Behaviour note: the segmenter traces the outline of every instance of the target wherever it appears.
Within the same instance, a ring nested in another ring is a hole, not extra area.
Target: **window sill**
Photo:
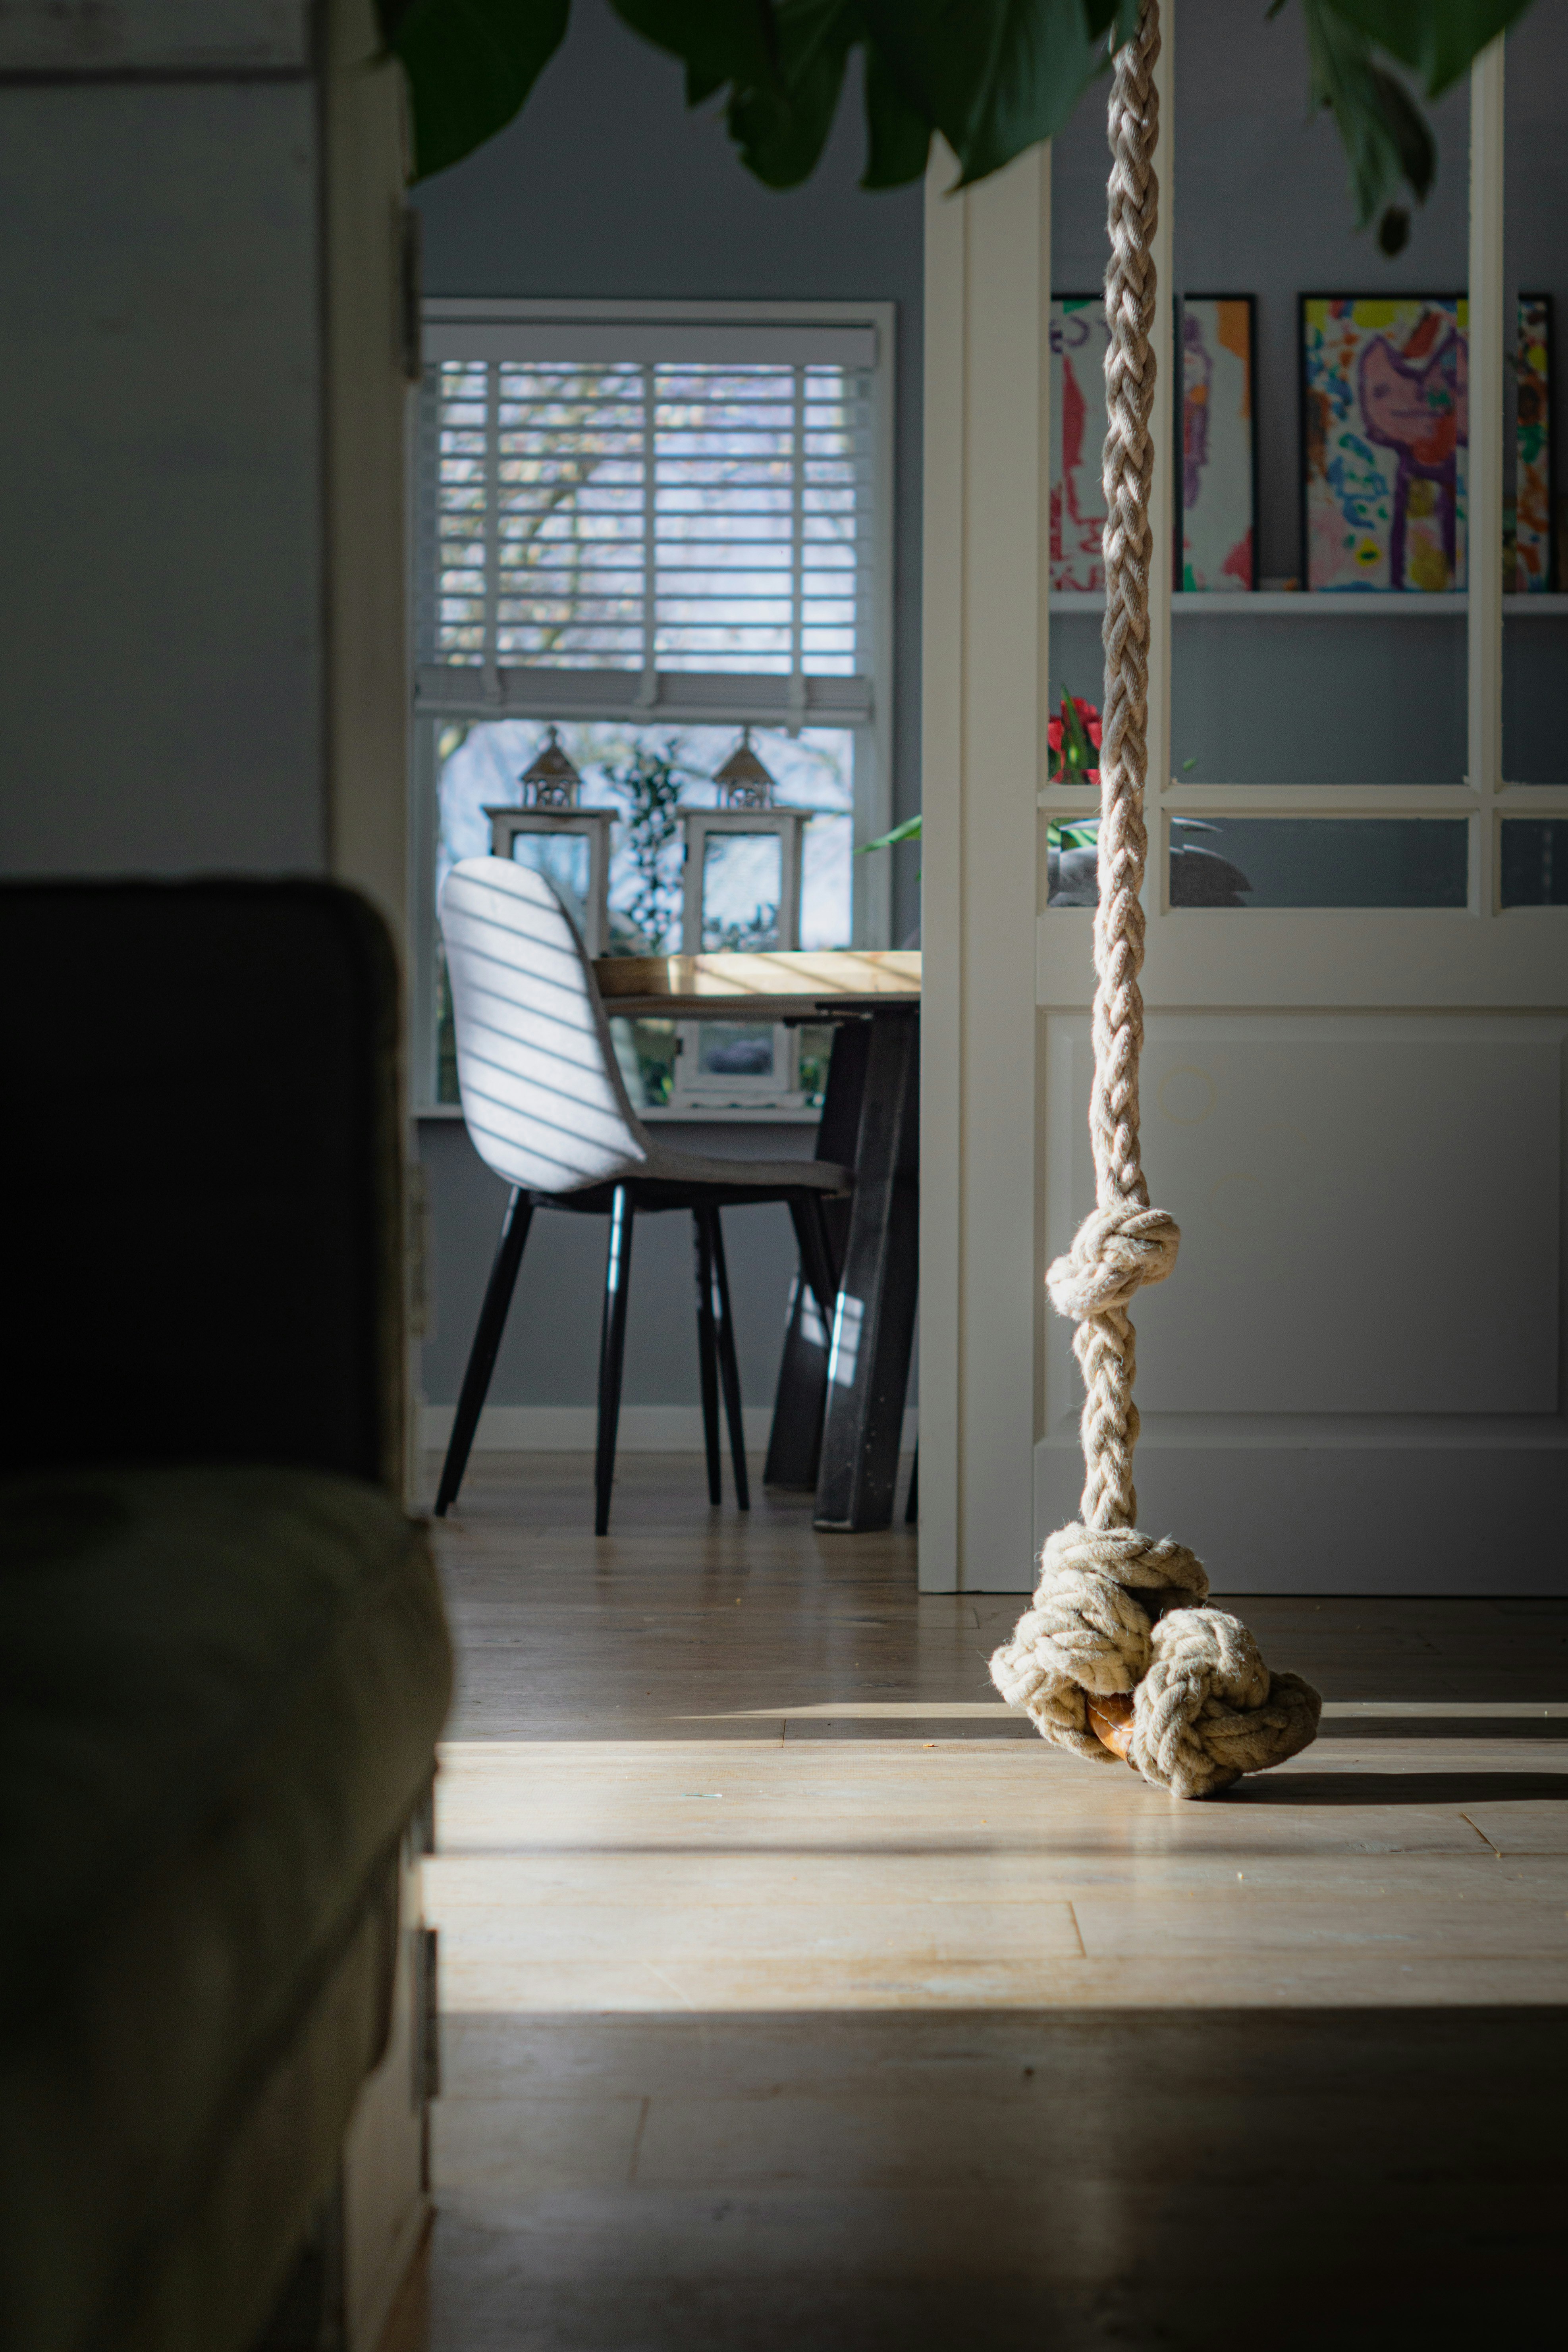
[[[815,1127],[821,1122],[821,1108],[789,1108],[733,1106],[692,1110],[658,1107],[638,1113],[645,1124],[673,1124],[688,1126],[729,1125],[755,1126],[791,1124]],[[461,1121],[463,1115],[460,1105],[438,1104],[417,1107],[412,1114],[417,1122]]]

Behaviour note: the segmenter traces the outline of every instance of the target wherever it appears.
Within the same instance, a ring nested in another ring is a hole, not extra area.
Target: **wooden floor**
[[[948,2352],[948,2347],[1458,2346],[1527,2326],[1562,2341],[1568,2280],[1568,1603],[1251,1600],[1240,1605],[1270,1662],[1309,1674],[1328,1698],[1320,1744],[1217,1804],[1178,1807],[1114,1764],[1095,1769],[1050,1749],[994,1698],[984,1661],[1018,1612],[1016,1597],[917,1598],[910,1537],[816,1537],[806,1499],[762,1496],[750,1517],[707,1508],[695,1458],[624,1460],[611,1538],[595,1541],[585,1460],[482,1456],[441,1538],[463,1675],[445,1759],[428,1904],[440,1930],[444,2081],[435,2129],[434,2352]]]

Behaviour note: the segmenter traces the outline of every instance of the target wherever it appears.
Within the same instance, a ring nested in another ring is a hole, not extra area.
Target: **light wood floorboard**
[[[592,1538],[588,1465],[580,1458],[479,1456],[439,1540],[461,1663],[426,1896],[440,1935],[445,2080],[435,2122],[434,2352],[693,2352],[1123,2347],[1464,2345],[1503,2326],[1561,2330],[1568,2180],[1568,1602],[1238,1601],[1268,1658],[1317,1680],[1330,1703],[1309,1753],[1215,1804],[1177,1807],[1115,1764],[1092,1769],[1050,1749],[995,1700],[984,1662],[1018,1612],[1016,1596],[918,1597],[910,1536],[816,1537],[806,1499],[758,1494],[751,1517],[707,1507],[697,1459],[624,1459],[611,1537]]]

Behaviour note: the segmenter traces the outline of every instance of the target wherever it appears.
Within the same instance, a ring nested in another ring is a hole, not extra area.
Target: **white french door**
[[[1184,786],[1173,779],[1169,724],[1171,595],[1159,597],[1151,753],[1142,1136],[1153,1201],[1177,1216],[1184,1236],[1176,1276],[1137,1303],[1140,1524],[1194,1545],[1221,1591],[1525,1593],[1568,1590],[1568,1424],[1563,1416],[1563,1135],[1568,1017],[1568,908],[1503,903],[1504,827],[1568,817],[1568,791],[1507,784],[1502,767],[1503,66],[1500,42],[1474,68],[1471,97],[1469,587],[1468,629],[1468,775],[1447,785]],[[1046,1041],[1039,1160],[1048,1255],[1064,1249],[1094,1193],[1085,1121],[1089,1069],[1089,913],[1047,906],[1037,918],[1037,994]],[[1431,903],[1393,907],[1172,906],[1170,850],[1197,822],[1269,863],[1272,829],[1286,824],[1298,854],[1413,856],[1419,825]],[[1045,1332],[1042,1428],[1036,1448],[1037,1535],[1076,1513],[1079,1388],[1066,1325]],[[1310,635],[1332,599],[1293,595],[1184,599],[1174,626],[1236,637],[1266,618]],[[1037,797],[1046,821],[1085,814],[1085,794],[1047,786]],[[1322,691],[1335,690],[1326,639]]]
[[[1336,635],[1352,626],[1345,597],[1286,593],[1153,598],[1142,1129],[1152,1197],[1184,1230],[1175,1276],[1137,1300],[1140,1524],[1193,1544],[1222,1591],[1529,1593],[1568,1591],[1568,1423],[1563,1414],[1563,1137],[1568,1017],[1568,906],[1515,903],[1521,831],[1542,872],[1568,849],[1568,782],[1553,744],[1510,783],[1503,763],[1503,67],[1500,47],[1478,61],[1471,91],[1468,595],[1384,599],[1389,693],[1465,693],[1465,719],[1438,782],[1194,783],[1172,776],[1171,671],[1202,631],[1234,675],[1255,662],[1260,630],[1292,631],[1314,696],[1337,692]],[[1040,1540],[1078,1509],[1079,1385],[1068,1327],[1047,1313],[1040,1277],[1094,1198],[1088,1143],[1091,914],[1048,901],[1047,826],[1095,814],[1095,794],[1050,784],[1045,729],[1059,674],[1092,694],[1099,629],[1048,597],[1050,160],[1037,154],[954,196],[950,158],[932,170],[927,215],[921,1471],[921,1584],[929,1591],[1028,1589]],[[1374,853],[1426,877],[1399,905],[1286,904],[1266,877]],[[1172,905],[1172,839],[1226,845],[1254,887],[1231,906]],[[1175,8],[1165,0],[1158,348],[1170,383]],[[1538,679],[1564,599],[1510,599],[1510,661]],[[1155,583],[1170,582],[1171,413],[1157,404]]]

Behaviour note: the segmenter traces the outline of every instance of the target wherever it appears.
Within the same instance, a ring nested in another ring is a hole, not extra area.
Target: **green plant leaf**
[[[864,98],[868,134],[868,163],[860,184],[867,190],[891,189],[923,177],[929,159],[933,127],[917,106],[909,103],[881,49],[874,45],[868,47],[865,69]]]
[[[921,837],[921,816],[917,814],[879,837],[858,846],[854,854],[862,855],[894,846],[903,842]]]
[[[853,0],[789,0],[777,9],[778,79],[735,89],[728,111],[729,127],[745,164],[765,184],[781,189],[799,184],[815,169],[832,127],[843,85],[849,50],[863,30]]]
[[[1108,61],[1106,40],[1091,32],[1085,0],[861,0],[868,31],[907,103],[944,136],[960,163],[959,186],[982,179],[1063,127],[1083,90]]]
[[[1429,96],[1437,97],[1466,72],[1476,56],[1526,11],[1531,0],[1329,0],[1335,13],[1391,55],[1420,75]]]
[[[570,0],[378,0],[384,49],[400,60],[406,77],[413,121],[413,179],[420,181],[460,161],[515,117],[566,32]]]
[[[1402,182],[1407,182],[1418,201],[1424,200],[1435,178],[1436,156],[1430,128],[1400,82],[1374,60],[1367,36],[1327,0],[1301,0],[1309,45],[1313,103],[1331,109],[1348,158],[1358,228],[1366,226],[1391,201]]]
[[[679,58],[686,64],[688,104],[698,105],[726,83],[746,88],[782,88],[774,0],[609,0],[616,15],[649,42]]]
[[[940,131],[959,160],[961,186],[979,181],[1060,129],[1115,46],[1136,32],[1138,0],[609,0],[626,25],[685,63],[688,101],[695,105],[726,90],[729,126],[745,165],[770,186],[794,186],[814,170],[834,123],[851,50],[863,47],[868,154],[862,185],[879,189],[906,184],[924,173],[932,134]],[[1418,75],[1431,96],[1453,85],[1485,46],[1524,14],[1531,0],[1301,0],[1310,55],[1312,102],[1331,108],[1346,151],[1358,225],[1382,214],[1380,241],[1390,253],[1404,244],[1409,217],[1390,201],[1403,183],[1421,201],[1436,174],[1436,145],[1419,107],[1375,48]],[[406,71],[414,127],[416,179],[451,166],[514,119],[566,32],[569,0],[376,0],[384,46]]]

